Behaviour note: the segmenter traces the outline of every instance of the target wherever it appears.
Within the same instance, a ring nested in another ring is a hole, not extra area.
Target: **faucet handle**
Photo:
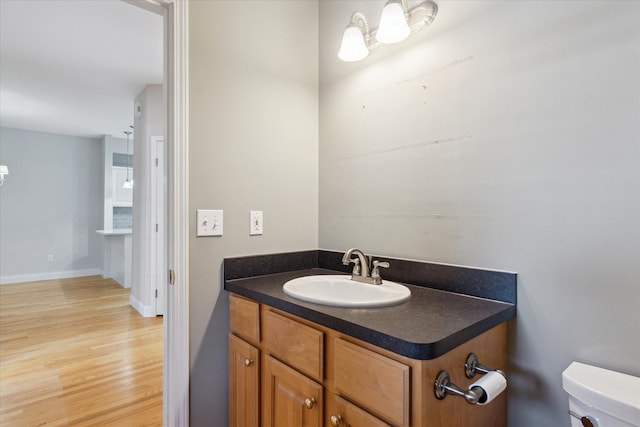
[[[360,262],[359,258],[353,258],[349,261],[354,263],[354,266],[352,272],[352,276],[357,276],[361,275],[361,271]]]
[[[373,284],[378,285],[382,284],[382,277],[381,277],[379,269],[380,267],[385,268],[389,268],[390,264],[389,262],[383,261],[373,260],[372,264],[373,268],[371,273],[371,277],[373,280]]]
[[[390,263],[385,261],[374,260],[373,263],[372,262],[374,268],[380,267],[384,268],[388,268],[390,267]]]

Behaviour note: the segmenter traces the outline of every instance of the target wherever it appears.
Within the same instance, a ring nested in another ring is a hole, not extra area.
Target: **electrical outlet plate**
[[[196,219],[197,227],[196,234],[198,237],[205,236],[223,236],[223,210],[213,210],[197,209]]]
[[[263,235],[263,211],[250,211],[250,235]]]

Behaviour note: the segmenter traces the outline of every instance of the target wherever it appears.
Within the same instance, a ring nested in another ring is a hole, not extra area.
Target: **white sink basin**
[[[349,275],[318,275],[316,276],[305,276],[288,281],[283,286],[284,293],[294,298],[313,303],[342,307],[357,307],[361,308],[372,307],[382,307],[402,303],[410,298],[411,292],[407,287],[397,283],[384,280],[380,286],[352,281]]]

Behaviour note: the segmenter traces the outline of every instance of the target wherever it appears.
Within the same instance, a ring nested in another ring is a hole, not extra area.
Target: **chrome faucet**
[[[354,266],[351,279],[360,282],[378,285],[382,284],[382,278],[379,272],[380,267],[385,268],[389,268],[389,263],[376,260],[371,261],[371,258],[366,256],[362,251],[356,248],[351,248],[343,255],[342,262],[344,265],[348,265],[353,262]],[[350,258],[354,253],[358,258]]]
[[[350,248],[344,255],[342,261],[343,265],[349,265],[349,263],[354,262],[355,266],[351,276],[359,276],[368,277],[370,276],[369,259],[362,251],[356,248]],[[359,258],[351,259],[352,254],[354,254]]]

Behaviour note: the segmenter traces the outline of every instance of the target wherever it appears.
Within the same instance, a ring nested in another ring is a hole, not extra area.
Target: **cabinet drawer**
[[[258,303],[230,294],[230,330],[234,333],[252,342],[257,343],[260,341],[259,307]]]
[[[337,395],[328,398],[327,417],[330,425],[334,425],[334,421],[338,420],[338,426],[353,427],[391,427],[387,424],[355,405]]]
[[[409,426],[410,379],[410,368],[403,364],[339,338],[335,338],[334,345],[334,386],[341,394],[377,415],[396,425],[403,426]]]
[[[263,342],[265,350],[299,371],[320,382],[323,380],[323,333],[315,329],[270,311],[264,311],[262,315],[263,329]]]

